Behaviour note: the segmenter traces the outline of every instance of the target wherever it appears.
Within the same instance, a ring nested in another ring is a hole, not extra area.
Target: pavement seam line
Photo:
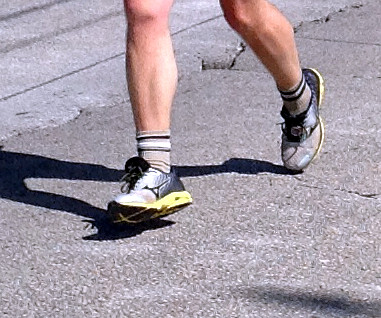
[[[12,98],[23,94],[38,88],[40,88],[47,85],[70,76],[77,74],[83,71],[85,71],[96,66],[110,61],[116,58],[123,56],[125,54],[124,52],[112,56],[106,59],[96,62],[84,67],[70,72],[54,78],[39,84],[33,86],[23,90],[9,95],[4,97],[0,98],[0,102],[5,101]]]
[[[318,38],[308,37],[298,36],[295,38],[302,39],[311,40],[328,42],[335,43],[355,44],[362,45],[377,46],[381,46],[381,43],[377,43],[361,42],[356,41],[338,40],[330,39]]]
[[[7,46],[0,50],[0,53],[8,53],[14,50],[24,48],[35,43],[50,39],[63,34],[68,33],[72,31],[79,30],[95,24],[102,21],[107,20],[110,18],[116,17],[124,13],[122,12],[124,11],[119,10],[113,11],[105,15],[87,21],[81,22],[73,26],[68,27],[57,31],[48,33],[41,36],[32,37],[32,38],[16,42],[16,44]]]
[[[0,102],[5,101],[11,98],[21,95],[25,93],[44,86],[50,84],[54,82],[89,69],[100,64],[105,63],[116,58],[120,57],[126,53],[122,52],[122,53],[117,54],[79,69],[73,71],[54,78],[39,84],[1,98],[0,97]],[[210,18],[198,23],[192,24],[191,26],[184,28],[171,34],[175,36],[189,30],[193,28],[207,23],[218,19],[223,17],[223,13],[218,15]],[[341,9],[336,12],[328,14],[324,19],[324,17],[318,20],[298,23],[300,24],[294,28],[295,33],[301,28],[303,24],[308,23],[315,23],[319,21],[329,21],[332,14],[338,14],[345,11],[348,7]],[[228,69],[232,68],[236,62],[239,56],[243,53],[244,49],[240,53],[234,57],[232,64]],[[354,5],[349,8],[355,8],[357,9],[362,7],[362,5]],[[56,2],[48,5],[48,7],[59,3],[60,2]],[[62,0],[68,2],[73,0]],[[107,19],[107,16],[104,16],[103,19]]]
[[[306,184],[304,183],[299,184],[304,187],[309,188],[323,190],[328,190],[338,192],[343,192],[348,194],[352,194],[363,198],[368,199],[378,200],[378,198],[381,194],[377,193],[362,193],[358,191],[342,189],[343,188],[336,188],[324,187],[313,185]],[[299,181],[301,181],[300,179],[294,178],[295,179]]]
[[[0,98],[0,102],[5,101],[12,98],[23,94],[33,90],[44,86],[50,84],[54,82],[62,79],[89,69],[98,65],[105,63],[122,56],[126,53],[124,51],[121,53],[119,53],[105,59],[96,62],[81,68],[62,75],[41,83],[25,89],[21,91],[13,93],[4,97]],[[188,27],[172,33],[172,36],[175,36],[179,34],[201,25],[218,19],[224,16],[222,15],[218,15],[198,23],[192,25]]]
[[[74,0],[55,0],[55,1],[38,6],[34,6],[17,11],[7,15],[4,15],[0,16],[0,22],[2,22],[8,20],[17,18],[23,15],[29,14],[34,12],[37,11],[47,9],[56,5],[57,5],[73,1]]]
[[[175,36],[179,34],[189,30],[195,27],[208,23],[223,17],[223,14],[220,14],[218,15],[205,20],[191,25],[185,28],[179,30],[171,34],[173,36]]]
[[[11,98],[21,95],[25,93],[44,86],[52,83],[58,80],[62,79],[89,69],[100,64],[105,63],[109,61],[119,57],[126,53],[123,52],[118,54],[117,54],[84,67],[62,75],[41,83],[4,97],[0,98],[0,102],[5,101]],[[327,16],[320,19],[311,21],[303,22],[299,23],[294,29],[295,33],[301,28],[303,24],[308,23],[313,23],[325,21],[329,21],[328,17],[332,16],[332,14],[338,14],[344,11],[349,8],[353,8],[357,9],[362,7],[361,3],[360,5],[355,5],[341,9],[336,12],[328,14]],[[190,26],[179,30],[171,34],[173,36],[180,34],[193,28],[207,23],[218,19],[223,17],[223,13],[213,17],[205,20],[201,22],[193,24]],[[235,65],[236,61],[243,51],[238,55],[234,58],[234,63]],[[68,2],[73,0],[62,0]],[[232,68],[234,65],[229,67]]]
[[[42,36],[37,36],[26,40],[22,40],[13,45],[6,46],[6,47],[0,50],[0,53],[8,53],[13,50],[27,47],[29,45],[39,42],[73,31],[82,29],[102,21],[107,20],[111,18],[123,15],[124,11],[122,10],[117,10],[93,19],[59,30],[55,32],[48,33]],[[172,36],[174,36],[188,30],[198,26],[215,20],[223,16],[219,15],[214,17],[213,17],[201,22],[192,25],[186,28],[180,30],[173,33]]]

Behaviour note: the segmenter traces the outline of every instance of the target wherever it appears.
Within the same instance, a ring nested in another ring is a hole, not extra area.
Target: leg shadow
[[[232,158],[219,165],[190,166],[175,166],[177,172],[180,177],[193,177],[225,173],[236,173],[241,174],[254,175],[262,173],[268,173],[282,175],[295,175],[300,173],[288,169],[283,166],[274,164],[270,162],[259,160],[239,158]]]
[[[244,298],[248,298],[256,301],[260,301],[266,303],[276,303],[283,306],[287,306],[300,309],[306,308],[307,309],[319,311],[323,314],[327,315],[332,314],[340,314],[347,317],[351,317],[355,315],[359,315],[371,317],[381,317],[381,301],[364,301],[352,299],[345,295],[334,292],[326,292],[328,293],[302,290],[296,290],[280,288],[273,286],[268,287],[259,287],[246,290],[241,294]]]
[[[81,200],[56,194],[28,189],[24,181],[29,178],[38,178],[95,181],[108,182],[118,182],[123,174],[123,170],[112,169],[101,165],[85,163],[63,161],[38,155],[4,151],[0,147],[0,198],[31,205],[70,213],[87,218],[93,227],[98,229],[98,233],[87,237],[88,240],[116,239],[134,236],[147,230],[160,228],[172,225],[172,222],[158,220],[134,226],[124,227],[116,226],[110,223],[105,209],[101,209]],[[179,166],[175,167],[180,177],[190,177],[226,173],[254,174],[263,173],[269,173],[286,175],[295,173],[285,168],[265,161],[236,158],[232,158],[219,165],[191,166]]]
[[[36,155],[4,151],[0,150],[0,196],[1,198],[34,206],[56,210],[74,214],[87,218],[86,222],[90,224],[92,228],[97,228],[98,233],[83,238],[86,240],[112,240],[132,237],[147,231],[162,228],[173,224],[173,222],[161,220],[156,220],[153,222],[147,222],[134,227],[130,226],[119,226],[112,223],[105,209],[98,208],[84,201],[74,198],[52,193],[28,189],[24,181],[29,178],[38,178],[114,182],[118,182],[123,174],[122,170],[108,168],[101,165],[82,163],[68,162]]]

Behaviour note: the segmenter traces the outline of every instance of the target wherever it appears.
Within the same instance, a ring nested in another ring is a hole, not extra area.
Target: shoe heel
[[[310,69],[315,75],[318,80],[318,85],[319,93],[318,91],[319,96],[318,103],[318,107],[321,108],[322,106],[325,94],[325,82],[323,77],[317,69],[311,68]]]

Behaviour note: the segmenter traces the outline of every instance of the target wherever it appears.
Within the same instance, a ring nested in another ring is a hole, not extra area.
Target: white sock
[[[162,171],[166,173],[170,173],[170,153],[171,149],[170,134],[170,130],[165,130],[161,131],[143,131],[137,132],[136,136],[137,144],[138,155],[146,160],[150,165],[152,167]]]

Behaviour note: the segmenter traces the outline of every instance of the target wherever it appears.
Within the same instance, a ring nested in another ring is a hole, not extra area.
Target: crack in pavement
[[[202,71],[211,70],[230,70],[234,67],[239,56],[246,50],[246,46],[245,42],[241,41],[237,46],[235,51],[233,55],[228,57],[228,61],[222,61],[208,62],[204,59],[201,60],[201,69]]]
[[[236,63],[239,57],[246,49],[246,44],[243,42],[241,42],[242,50],[238,50],[236,54],[232,56],[231,61],[220,61],[222,60],[206,62],[205,59],[202,59],[201,69],[204,71],[207,70],[231,70]],[[349,6],[339,9],[324,16],[319,19],[317,19],[310,21],[303,21],[298,24],[294,29],[295,35],[305,24],[322,24],[332,20],[335,16],[348,11],[352,9],[358,9],[364,6],[362,4],[354,4],[356,5]],[[299,37],[297,38],[325,41],[342,43],[357,44],[372,45],[381,46],[381,44],[373,43],[375,44],[347,41],[343,41],[324,39],[319,39],[304,37]]]
[[[362,45],[377,46],[381,46],[381,43],[375,43],[356,41],[338,40],[322,38],[309,37],[297,36],[297,32],[307,23],[308,24],[313,24],[313,23],[318,25],[327,23],[331,21],[337,16],[343,13],[346,13],[352,10],[355,10],[363,8],[366,5],[362,4],[354,4],[356,5],[348,6],[346,7],[338,10],[338,11],[330,13],[326,16],[319,19],[307,22],[302,22],[297,26],[294,29],[295,35],[296,33],[296,38],[303,39],[321,41],[335,43],[357,44]]]
[[[336,11],[331,12],[321,18],[310,21],[301,21],[298,25],[294,27],[294,32],[296,33],[306,24],[313,24],[311,23],[318,24],[323,24],[328,22],[332,20],[334,17],[347,12],[353,9],[359,9],[363,7],[365,5],[361,4],[353,4],[355,5],[348,6],[341,8]]]
[[[352,194],[363,198],[368,199],[378,200],[378,197],[381,196],[381,194],[379,193],[362,193],[358,191],[352,190],[348,190],[341,188],[322,187],[322,186],[311,185],[303,183],[301,183],[300,186],[308,188],[316,189],[321,190],[327,190],[331,191],[342,192],[348,194]],[[301,181],[301,179],[294,177],[295,180]]]

